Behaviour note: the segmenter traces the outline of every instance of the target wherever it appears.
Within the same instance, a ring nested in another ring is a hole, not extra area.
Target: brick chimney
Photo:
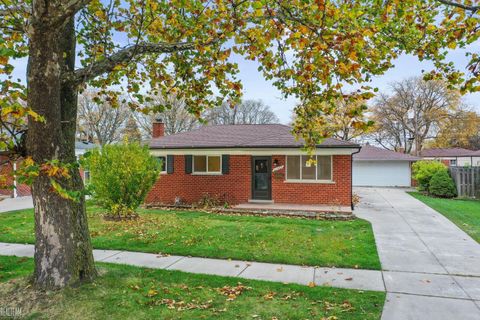
[[[152,130],[152,138],[156,138],[164,136],[165,132],[165,125],[162,119],[160,118],[156,118],[153,123]]]

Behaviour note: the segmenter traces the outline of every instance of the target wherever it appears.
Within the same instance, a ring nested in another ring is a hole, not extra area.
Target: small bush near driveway
[[[429,186],[429,193],[434,196],[445,198],[452,198],[456,196],[457,192],[453,181],[447,170],[438,170],[433,176],[430,181]]]
[[[436,172],[441,171],[447,171],[447,167],[439,161],[418,161],[413,163],[412,167],[413,173],[413,178],[417,181],[418,185],[418,191],[424,191],[428,192],[430,185],[430,181]]]

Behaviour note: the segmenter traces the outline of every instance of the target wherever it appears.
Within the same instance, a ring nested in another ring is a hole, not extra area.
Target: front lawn
[[[140,220],[123,222],[106,222],[99,215],[100,209],[90,205],[88,209],[90,229],[94,248],[112,249],[206,257],[317,266],[330,266],[369,269],[380,269],[380,264],[371,227],[367,221],[358,219],[353,221],[322,221],[292,218],[241,216],[230,216],[206,213],[156,210],[140,210]],[[33,220],[33,209],[0,214],[0,242],[27,243],[34,243]]]
[[[417,192],[411,192],[410,194],[414,197],[423,202],[432,208],[444,215],[478,242],[480,243],[480,201],[476,200],[445,199],[441,198],[435,198],[424,195]]]
[[[109,264],[97,264],[101,275],[92,283],[76,288],[68,288],[61,292],[37,293],[29,286],[25,275],[32,272],[33,264],[31,259],[0,256],[0,307],[5,308],[20,308],[21,318],[48,319],[351,319],[380,319],[385,294],[380,292],[361,291],[321,287],[313,287],[247,280],[224,277],[191,274],[175,271],[157,270]]]

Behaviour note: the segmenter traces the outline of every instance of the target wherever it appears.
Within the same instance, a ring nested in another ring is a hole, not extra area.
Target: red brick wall
[[[333,179],[334,183],[301,183],[285,182],[285,167],[281,170],[277,171],[272,177],[272,197],[275,202],[280,203],[322,204],[339,205],[351,205],[351,155],[336,155],[332,157],[333,165]],[[278,166],[285,166],[285,155],[272,156],[272,161],[278,160]]]
[[[230,161],[229,174],[221,175],[194,175],[185,173],[185,156],[174,155],[174,174],[162,174],[153,187],[146,199],[146,203],[154,203],[173,204],[177,195],[184,202],[190,204],[199,201],[205,193],[224,199],[233,204],[247,202],[250,197],[250,182],[251,160],[250,156],[230,156]]]
[[[0,169],[0,175],[4,178],[7,180],[0,186],[0,195],[6,195],[12,197],[14,192],[12,188],[13,184],[13,162],[9,162],[2,165]],[[31,190],[29,186],[24,184],[17,184],[17,196],[21,197],[22,196],[31,196]],[[0,161],[4,161],[7,159],[5,156],[1,156]],[[21,162],[22,161],[17,161],[17,169]]]
[[[173,204],[177,195],[187,204],[197,202],[205,193],[226,199],[231,204],[246,202],[251,198],[251,156],[230,156],[230,174],[210,176],[185,174],[185,163],[184,156],[174,156],[174,174],[163,174],[155,184],[147,197],[146,203]],[[272,199],[277,203],[329,204],[334,205],[351,205],[351,155],[333,156],[333,179],[335,183],[330,184],[316,183],[292,183],[284,182],[285,176],[285,169],[277,171],[272,175]],[[279,167],[285,164],[285,155],[272,156],[272,163],[277,158]]]

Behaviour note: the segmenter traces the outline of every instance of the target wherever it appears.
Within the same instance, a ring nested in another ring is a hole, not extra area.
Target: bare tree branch
[[[474,13],[480,10],[480,6],[466,5],[468,4],[460,3],[455,1],[445,0],[435,0],[443,4],[450,6],[454,6],[468,11],[472,11]]]
[[[233,107],[226,103],[217,108],[208,110],[205,119],[211,124],[217,125],[240,124],[262,124],[279,123],[279,119],[271,110],[269,106],[264,104],[261,100],[245,100]]]
[[[84,83],[100,75],[113,71],[115,67],[129,62],[134,58],[149,53],[170,53],[190,50],[195,48],[195,44],[191,42],[187,42],[167,43],[163,42],[155,43],[150,43],[142,42],[122,49],[110,56],[96,62],[87,68],[81,68],[65,76],[64,81],[67,82],[71,82],[78,85],[79,84]]]

